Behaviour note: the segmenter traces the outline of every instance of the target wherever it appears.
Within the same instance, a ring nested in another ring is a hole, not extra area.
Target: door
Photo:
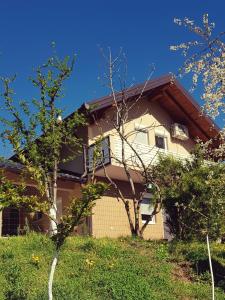
[[[14,208],[4,208],[2,214],[2,234],[3,236],[10,235],[18,235],[19,223],[20,216],[19,215],[19,210]]]

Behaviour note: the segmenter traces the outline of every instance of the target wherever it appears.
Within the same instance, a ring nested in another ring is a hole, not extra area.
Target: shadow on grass
[[[225,292],[225,266],[218,262],[217,260],[213,259],[212,258],[212,262],[214,277],[215,285],[218,287],[222,288]],[[200,275],[210,271],[209,268],[209,263],[208,259],[200,260],[198,260],[193,266],[196,272]]]

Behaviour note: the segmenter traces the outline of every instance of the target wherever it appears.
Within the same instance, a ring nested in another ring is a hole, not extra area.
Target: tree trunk
[[[138,201],[135,198],[134,203],[134,207],[135,223],[135,231],[137,236],[141,237],[140,226],[139,221],[140,223],[140,209]]]
[[[137,237],[142,237],[142,235],[140,229],[139,222],[139,218],[137,223],[135,220],[135,229],[134,233],[136,234],[133,234]]]
[[[57,232],[57,223],[56,225],[57,219],[57,161],[55,160],[54,168],[53,173],[53,194],[52,192],[53,197],[52,202],[52,206],[50,210],[51,221],[50,222],[51,235],[55,235]]]
[[[49,228],[49,235],[51,236],[57,233],[57,227],[56,223],[57,213],[57,205],[56,201],[57,193],[57,187],[56,182],[57,181],[53,182],[53,189],[52,186],[52,179],[47,178],[46,181],[45,193],[48,200],[48,201],[51,205],[49,212],[50,221]],[[54,176],[55,178],[55,175]]]
[[[125,205],[125,209],[127,214],[128,219],[131,232],[132,236],[133,235],[134,229],[134,227],[131,216],[130,211],[129,201],[128,200],[123,204]]]
[[[52,291],[54,275],[56,267],[58,260],[59,250],[56,250],[52,261],[49,277],[48,286],[48,299],[51,300],[53,299],[53,295]]]
[[[52,236],[56,234],[57,232],[57,227],[56,220],[57,214],[57,210],[55,205],[51,205],[53,206],[50,209],[50,218],[51,216],[50,223],[50,228],[49,233],[50,231],[50,236]]]

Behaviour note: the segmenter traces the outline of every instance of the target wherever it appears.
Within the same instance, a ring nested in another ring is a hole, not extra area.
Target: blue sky
[[[211,19],[215,21],[218,31],[225,30],[225,21],[224,16],[225,2],[216,0],[212,1],[188,0],[153,1],[149,0],[129,1],[105,1],[41,0],[9,0],[0,2],[0,75],[11,75],[16,73],[18,77],[15,87],[18,98],[32,99],[33,90],[27,79],[33,68],[44,62],[51,53],[50,46],[52,40],[56,42],[58,54],[63,55],[77,53],[77,59],[73,75],[66,85],[66,97],[64,101],[68,113],[74,110],[83,102],[104,95],[106,91],[97,78],[103,74],[102,59],[98,46],[105,48],[110,46],[116,54],[122,46],[127,56],[129,79],[138,83],[145,80],[149,72],[149,66],[153,63],[156,69],[154,76],[158,76],[171,72],[176,72],[182,61],[179,55],[169,51],[169,45],[188,39],[183,29],[176,26],[173,22],[174,17],[188,17],[200,20],[203,13],[208,12]],[[184,81],[185,88],[189,88],[188,82]],[[1,149],[0,153],[6,154]]]

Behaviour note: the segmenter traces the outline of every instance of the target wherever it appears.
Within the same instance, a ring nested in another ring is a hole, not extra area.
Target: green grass
[[[74,300],[79,299],[102,300],[119,299],[123,300],[140,299],[168,299],[211,299],[210,292],[210,285],[201,278],[193,277],[194,281],[179,275],[181,271],[178,263],[187,259],[180,248],[170,254],[167,244],[129,239],[95,239],[87,237],[74,237],[68,239],[60,254],[59,263],[56,270],[54,285],[54,299]],[[38,300],[47,299],[47,285],[48,273],[54,248],[50,240],[44,235],[31,234],[27,236],[0,239],[0,299],[7,299],[20,300],[27,299]],[[224,299],[224,292],[217,287],[216,294],[216,300]],[[39,257],[39,262],[35,261],[32,255]],[[177,253],[177,261],[173,253]]]

